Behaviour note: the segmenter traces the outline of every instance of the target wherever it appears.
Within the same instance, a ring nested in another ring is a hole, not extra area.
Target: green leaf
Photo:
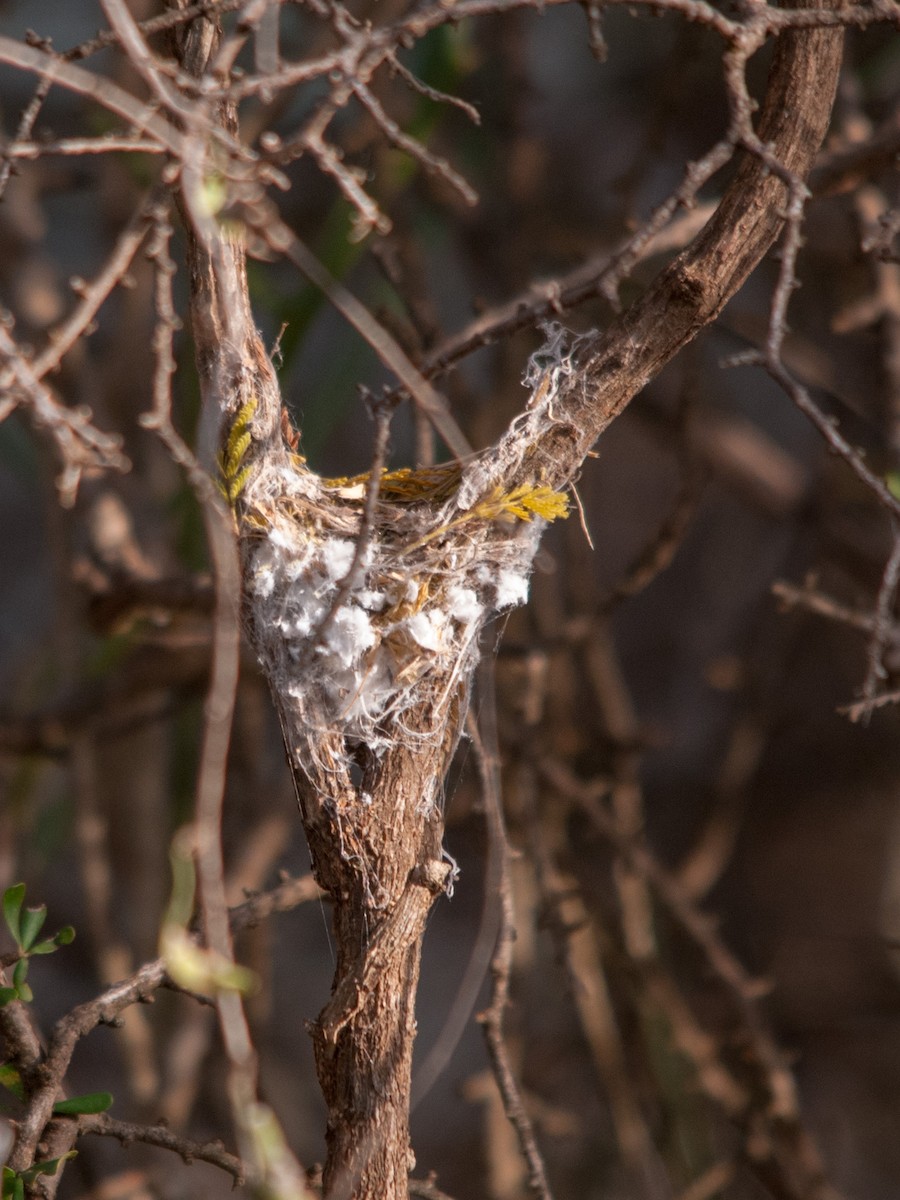
[[[17,944],[21,946],[20,915],[25,893],[25,883],[19,883],[8,888],[4,891],[2,904],[4,919],[9,930]]]
[[[23,1178],[10,1168],[4,1166],[2,1174],[2,1196],[3,1200],[24,1200],[25,1193],[24,1189],[25,1185]]]
[[[13,985],[18,990],[25,984],[27,977],[29,965],[27,958],[21,958],[16,963],[13,970]]]
[[[25,1097],[24,1088],[22,1084],[20,1074],[17,1068],[11,1064],[0,1064],[0,1084],[19,1099],[24,1101]]]
[[[71,1150],[65,1154],[56,1158],[39,1162],[21,1173],[21,1178],[28,1185],[40,1176],[56,1176],[60,1164],[77,1156],[77,1151]]]
[[[24,1003],[30,1003],[34,1000],[33,992],[29,984],[24,982],[16,989],[18,999]]]
[[[74,927],[67,925],[59,930],[52,940],[57,947],[67,945],[74,941],[76,934]]]
[[[900,471],[895,470],[888,473],[885,477],[885,483],[892,496],[896,499],[900,499]]]
[[[28,956],[45,955],[55,952],[58,948],[55,940],[44,940],[32,945],[28,951]]]
[[[19,998],[17,989],[13,987],[0,987],[0,1008],[4,1007]]]
[[[21,914],[20,923],[21,939],[20,944],[24,950],[29,950],[36,940],[46,919],[47,911],[46,904],[33,908],[25,909]]]
[[[53,1113],[57,1115],[74,1115],[95,1114],[105,1112],[112,1106],[114,1098],[110,1092],[96,1092],[60,1101],[53,1105]]]

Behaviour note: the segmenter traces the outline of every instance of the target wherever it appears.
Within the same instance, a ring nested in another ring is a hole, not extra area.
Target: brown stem
[[[429,909],[446,884],[449,867],[441,861],[442,813],[429,799],[445,768],[450,744],[414,753],[400,745],[388,751],[381,762],[366,762],[358,796],[372,798],[362,805],[348,794],[345,805],[337,804],[322,821],[307,821],[307,831],[318,875],[334,896],[337,963],[331,999],[312,1028],[318,1077],[327,1106],[327,1160],[324,1173],[324,1195],[331,1200],[407,1200],[409,1173],[414,1164],[409,1138],[412,1049],[416,1030],[414,1013],[422,938]]]

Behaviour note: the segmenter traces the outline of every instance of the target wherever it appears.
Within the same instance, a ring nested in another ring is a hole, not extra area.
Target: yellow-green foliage
[[[498,487],[454,520],[433,530],[410,546],[405,547],[407,552],[415,550],[439,537],[460,526],[476,520],[499,520],[512,518],[528,521],[538,517],[549,522],[561,518],[567,518],[569,511],[569,500],[565,493],[556,491],[546,486],[530,483],[519,485],[508,492]]]
[[[424,468],[402,468],[394,470],[383,470],[379,481],[379,493],[383,499],[397,503],[444,502],[458,487],[461,475],[461,466],[457,463]],[[370,479],[369,472],[350,477],[327,478],[322,481],[326,487],[347,493],[357,489],[361,498]]]
[[[246,484],[252,470],[251,466],[243,464],[251,442],[249,423],[258,406],[258,400],[252,396],[240,409],[228,434],[224,448],[219,452],[218,461],[221,474],[221,490],[231,506],[235,504]]]
[[[511,516],[530,522],[535,516],[550,521],[569,516],[569,499],[565,493],[556,491],[546,486],[531,484],[523,484],[505,493],[499,487],[472,507],[471,516],[487,519],[496,519],[506,516]]]
[[[547,486],[534,483],[523,483],[506,492],[499,486],[448,524],[432,531],[415,545],[422,545],[460,525],[475,520],[497,520],[513,518],[529,522],[536,517],[549,521],[567,517],[569,512],[569,496]],[[451,497],[459,485],[463,469],[458,462],[431,467],[382,470],[378,491],[383,501],[400,504],[430,503],[440,505]],[[251,443],[250,422],[258,406],[257,398],[251,397],[239,410],[218,456],[222,491],[232,508],[237,503],[253,468],[244,461]],[[324,486],[346,499],[362,500],[370,478],[369,472],[353,476],[323,479]],[[305,460],[295,455],[297,465],[305,468]]]
[[[511,516],[528,522],[536,516],[549,521],[568,516],[569,502],[567,495],[542,485],[526,483],[505,492],[498,487],[455,521],[448,528],[473,519],[498,519]],[[379,487],[380,498],[397,503],[444,503],[458,487],[462,469],[458,462],[429,468],[404,468],[382,472]],[[324,479],[325,486],[343,493],[349,498],[362,498],[370,478],[368,472],[354,476]]]

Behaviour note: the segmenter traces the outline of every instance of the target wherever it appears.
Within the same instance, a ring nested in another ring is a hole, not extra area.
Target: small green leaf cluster
[[[53,1116],[69,1116],[96,1115],[107,1111],[115,1101],[111,1093],[103,1091],[85,1094],[57,1101],[52,1108]],[[25,1088],[19,1070],[11,1063],[2,1063],[0,1067],[0,1085],[24,1104],[27,1100]]]
[[[48,913],[45,905],[32,908],[25,908],[25,883],[19,883],[5,890],[2,899],[2,913],[5,924],[15,943],[18,953],[12,968],[12,985],[0,986],[0,1008],[16,1000],[28,1003],[34,998],[27,980],[28,965],[32,956],[49,954],[74,940],[75,932],[71,926],[64,927],[51,938],[40,937]],[[34,1163],[29,1167],[19,1171],[3,1166],[0,1200],[25,1200],[27,1190],[40,1176],[54,1176],[65,1161],[76,1156],[76,1151],[72,1150],[62,1156]],[[97,1092],[57,1101],[52,1108],[54,1116],[78,1116],[105,1112],[114,1102],[109,1092]],[[0,1085],[24,1104],[28,1102],[21,1074],[13,1063],[0,1063]]]
[[[54,1176],[62,1163],[76,1156],[78,1151],[70,1150],[65,1154],[56,1158],[43,1161],[36,1163],[28,1169],[18,1172],[4,1166],[2,1173],[2,1200],[25,1200],[26,1188],[34,1182],[39,1176]]]
[[[50,938],[39,938],[47,913],[45,904],[35,908],[24,908],[25,884],[20,883],[6,889],[3,894],[2,907],[4,921],[18,948],[19,956],[12,969],[12,986],[0,986],[0,1008],[15,1000],[29,1003],[34,997],[27,980],[29,963],[32,956],[49,954],[74,940],[75,932],[71,926],[65,926]]]

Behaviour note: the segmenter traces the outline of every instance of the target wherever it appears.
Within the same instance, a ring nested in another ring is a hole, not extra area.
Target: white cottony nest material
[[[364,555],[357,556],[366,487],[324,482],[299,465],[296,471],[258,469],[241,496],[250,529],[245,539],[245,593],[256,643],[276,694],[292,699],[291,713],[308,728],[308,747],[322,731],[340,735],[345,746],[364,745],[377,754],[400,738],[443,737],[454,690],[467,685],[477,656],[478,635],[491,614],[526,601],[533,560],[544,524],[539,507],[523,510],[520,496],[540,485],[522,472],[524,488],[504,492],[498,481],[518,477],[508,469],[521,459],[530,438],[553,422],[552,402],[561,383],[571,372],[574,349],[556,326],[525,376],[533,394],[529,406],[490,456],[473,461],[438,501],[417,495],[413,476],[409,496],[379,499]],[[434,727],[430,730],[403,718],[413,708],[434,713]]]
[[[406,556],[377,538],[371,542],[366,566],[335,612],[331,611],[354,557],[351,540],[326,536],[318,539],[301,525],[278,518],[267,535],[255,541],[245,574],[247,599],[256,631],[278,631],[271,648],[282,647],[275,663],[271,651],[266,655],[276,688],[306,703],[308,718],[320,727],[327,726],[378,751],[391,739],[379,725],[420,702],[436,676],[444,681],[464,678],[474,658],[478,633],[492,613],[526,600],[530,567],[539,532],[537,521],[509,531],[498,547],[493,538],[489,565],[478,560],[478,542],[470,535],[455,567],[444,568],[437,557],[433,570],[424,570],[423,555]]]

